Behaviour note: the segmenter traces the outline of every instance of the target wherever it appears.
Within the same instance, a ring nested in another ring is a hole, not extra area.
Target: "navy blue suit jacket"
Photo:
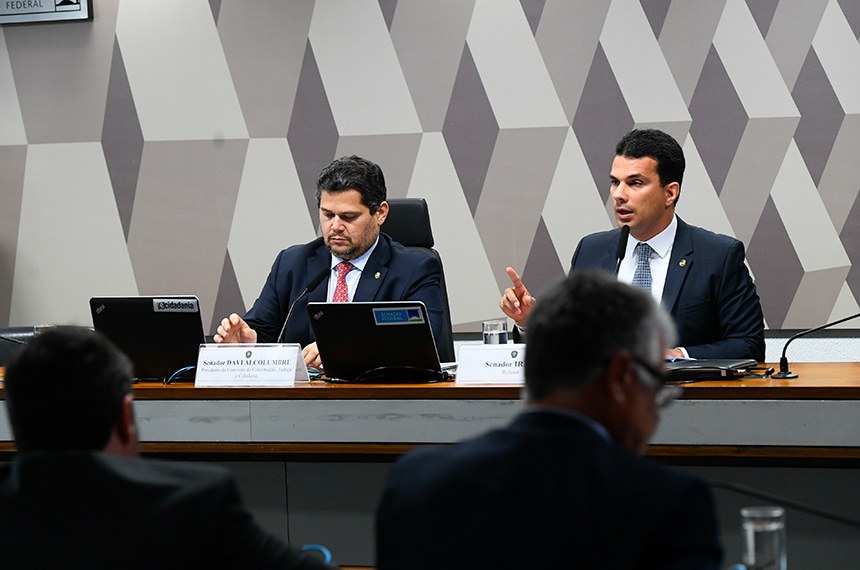
[[[762,311],[755,286],[744,263],[745,254],[743,243],[733,238],[690,225],[679,219],[662,297],[662,306],[672,315],[678,330],[678,346],[683,346],[693,358],[751,358],[762,362],[765,357],[764,326]],[[614,273],[620,228],[590,235],[581,240],[572,258],[571,271],[584,268],[606,270]]]
[[[382,232],[377,245],[362,272],[353,301],[422,301],[425,305],[437,345],[442,336],[443,319],[442,314],[441,269],[437,259],[428,253],[404,247]],[[258,333],[258,342],[276,342],[291,304],[308,287],[308,282],[331,266],[331,254],[321,237],[309,243],[293,246],[280,252],[274,263],[260,295],[243,319]],[[295,342],[304,346],[315,341],[305,306],[309,300],[323,302],[327,299],[328,276],[296,306],[283,336],[283,342]]]
[[[718,569],[722,555],[712,495],[702,480],[629,453],[609,442],[577,418],[543,409],[523,412],[509,425],[456,445],[426,448],[405,455],[392,468],[376,514],[377,565],[379,570],[571,568],[690,570]]]

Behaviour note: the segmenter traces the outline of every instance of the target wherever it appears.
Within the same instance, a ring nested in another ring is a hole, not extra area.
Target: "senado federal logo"
[[[157,299],[153,299],[153,310],[156,312],[199,312],[198,301],[194,299],[155,298]]]

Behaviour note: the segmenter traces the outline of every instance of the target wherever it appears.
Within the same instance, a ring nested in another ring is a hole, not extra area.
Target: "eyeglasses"
[[[681,395],[683,388],[678,385],[668,384],[668,378],[665,372],[659,370],[639,356],[633,354],[632,358],[635,363],[649,374],[656,381],[656,385],[649,383],[649,387],[655,391],[655,401],[658,408],[664,408],[668,406]]]

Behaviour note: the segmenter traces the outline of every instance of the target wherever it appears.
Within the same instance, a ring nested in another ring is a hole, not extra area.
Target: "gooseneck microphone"
[[[783,348],[780,360],[780,370],[770,378],[779,379],[789,379],[798,378],[797,374],[793,373],[789,370],[788,361],[786,357],[786,351],[789,344],[794,340],[814,332],[834,326],[855,318],[860,317],[860,313],[859,313],[810,329],[802,331],[790,337],[786,342]]]
[[[302,292],[293,302],[290,307],[281,330],[275,342],[280,343],[291,315],[297,303],[312,291],[317,288],[320,284],[331,272],[331,267],[327,267],[308,282],[308,285]]]
[[[11,336],[1,335],[0,336],[0,340],[15,344],[24,345],[28,344],[27,342],[16,338]]]
[[[616,252],[616,264],[614,273],[617,277],[621,263],[625,256],[627,244],[630,232],[630,228],[627,224],[621,227],[621,232],[620,234]]]

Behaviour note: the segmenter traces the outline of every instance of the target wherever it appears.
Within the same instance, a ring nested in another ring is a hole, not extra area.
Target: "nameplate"
[[[458,354],[458,365],[456,379],[456,384],[497,384],[522,385],[525,379],[524,370],[525,344],[505,344],[499,345],[485,344],[475,345],[461,345]]]
[[[256,344],[223,343],[202,345],[199,352],[195,378],[195,387],[285,387],[292,386],[297,382],[309,382],[309,377],[299,344],[278,344],[272,343]]]

